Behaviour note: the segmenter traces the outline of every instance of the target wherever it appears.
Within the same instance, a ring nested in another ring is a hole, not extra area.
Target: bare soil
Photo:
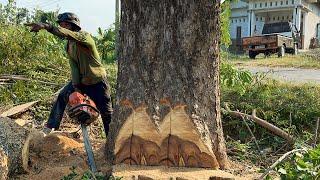
[[[30,143],[30,150],[29,154],[30,160],[29,165],[29,169],[27,173],[16,177],[13,179],[24,179],[41,180],[46,179],[55,180],[59,180],[73,172],[77,173],[79,178],[86,172],[88,172],[89,168],[87,164],[87,159],[80,130],[76,136],[70,134],[78,129],[78,126],[68,119],[64,119],[62,123],[60,132],[56,132],[44,137],[33,138],[33,139]],[[113,175],[117,177],[122,177],[122,179],[131,179],[134,177],[143,176],[155,179],[168,179],[180,177],[182,179],[209,179],[209,177],[218,177],[240,179],[254,179],[260,175],[256,173],[256,169],[247,165],[235,162],[231,162],[231,169],[226,171],[194,168],[178,168],[158,166],[149,167],[145,166],[137,166],[119,165],[113,166]],[[105,142],[101,134],[101,121],[96,121],[89,130],[90,132],[90,138],[94,151],[96,164],[102,175],[108,174],[111,171],[106,162],[104,154]],[[31,116],[27,112],[16,117],[18,119],[26,119],[30,120]],[[26,128],[36,127],[38,129],[42,128],[31,123]]]

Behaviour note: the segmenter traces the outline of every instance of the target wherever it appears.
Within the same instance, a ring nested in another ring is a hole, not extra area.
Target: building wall
[[[240,15],[236,16],[231,16],[230,23],[230,31],[231,39],[235,39],[237,34],[237,27],[241,26],[241,33],[242,37],[245,37],[249,35],[248,32],[249,32],[248,27],[248,23],[247,11],[244,11],[243,14],[236,12]],[[239,11],[238,9],[237,11]],[[232,15],[234,15],[233,13]]]
[[[250,0],[249,5],[249,9],[257,9],[255,10],[264,9],[281,8],[288,7],[292,7],[300,1],[298,0]]]
[[[306,14],[308,15],[304,15],[304,19],[306,19],[306,21],[304,25],[303,31],[305,31],[304,34],[304,49],[308,49],[310,47],[310,43],[312,38],[316,38],[317,36],[317,24],[319,24],[320,22],[320,17],[316,14],[312,12],[310,12]]]
[[[236,38],[237,32],[237,27],[241,26],[241,33],[242,37],[250,36],[250,29],[249,22],[251,18],[250,12],[251,10],[255,12],[252,20],[257,30],[255,33],[257,35],[262,34],[262,30],[265,23],[272,23],[277,22],[290,21],[294,22],[293,16],[294,8],[302,4],[307,8],[302,10],[303,18],[303,26],[301,29],[304,35],[304,47],[305,49],[309,48],[311,39],[314,37],[317,37],[317,24],[320,23],[320,5],[312,4],[308,3],[304,0],[248,0],[249,4],[240,0],[231,4],[230,34],[234,43]],[[254,31],[254,27],[251,27],[252,34]]]

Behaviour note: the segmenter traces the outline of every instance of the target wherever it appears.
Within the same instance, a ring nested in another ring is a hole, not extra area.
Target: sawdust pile
[[[29,151],[29,160],[28,167],[29,171],[28,174],[20,176],[19,178],[24,179],[36,179],[42,180],[47,178],[51,180],[60,179],[72,173],[72,170],[80,175],[89,169],[83,143],[79,140],[72,139],[62,134],[56,133],[49,135],[45,137],[38,136],[34,136],[30,142]],[[93,145],[95,152],[97,164],[102,165],[104,160],[102,145],[103,143],[99,143],[95,142]]]

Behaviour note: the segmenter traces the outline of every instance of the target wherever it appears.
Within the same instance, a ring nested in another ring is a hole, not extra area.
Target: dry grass
[[[254,66],[275,67],[292,67],[297,68],[316,69],[320,69],[320,50],[313,50],[308,52],[299,54],[300,55],[295,56],[288,54],[286,54],[286,56],[282,58],[278,58],[277,55],[273,55],[269,57],[265,58],[264,55],[260,54],[255,60],[249,59],[250,58],[245,55],[237,56],[224,56],[225,59],[229,62],[236,65],[241,66]]]

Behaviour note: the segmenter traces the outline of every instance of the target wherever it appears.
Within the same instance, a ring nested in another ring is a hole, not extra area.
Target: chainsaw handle
[[[91,105],[87,104],[80,104],[78,105],[77,105],[69,109],[69,111],[73,111],[75,109],[79,107],[84,107],[85,106],[90,107],[96,111],[96,112],[100,114],[100,111],[95,107]]]

